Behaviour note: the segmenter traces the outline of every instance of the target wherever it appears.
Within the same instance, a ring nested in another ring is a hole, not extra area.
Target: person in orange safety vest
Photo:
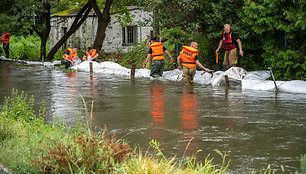
[[[196,72],[196,65],[197,65],[204,70],[208,72],[211,71],[210,69],[206,68],[199,62],[198,57],[197,43],[192,41],[190,46],[183,46],[183,50],[180,53],[177,59],[178,67],[179,70],[182,70],[181,64],[183,67],[183,80],[186,85],[193,84],[193,79]]]
[[[145,67],[147,63],[150,59],[152,56],[152,62],[150,76],[154,77],[155,78],[160,77],[162,76],[165,63],[165,58],[163,55],[164,51],[171,59],[171,63],[174,61],[169,51],[159,42],[156,41],[158,40],[154,37],[153,36],[150,40],[151,43],[147,58],[146,59],[144,65],[143,63],[143,68]]]
[[[3,48],[5,52],[6,58],[9,58],[9,47],[10,33],[4,32],[4,34],[3,34],[1,42],[3,43]]]
[[[60,63],[64,64],[66,69],[70,68],[69,67],[74,65],[74,61],[78,58],[77,55],[77,48],[75,47],[71,48],[68,48],[65,52],[63,56],[62,62]]]
[[[97,49],[92,49],[91,47],[87,47],[89,48],[87,49],[85,54],[82,59],[84,60],[82,61],[94,61],[99,62],[97,58],[99,55],[96,50]]]

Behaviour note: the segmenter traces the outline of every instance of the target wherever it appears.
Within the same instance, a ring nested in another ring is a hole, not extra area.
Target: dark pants
[[[64,66],[65,64],[65,69],[67,69],[71,66],[71,62],[67,60],[63,59],[62,58],[61,62]]]
[[[151,71],[150,76],[154,77],[155,78],[160,77],[162,76],[165,63],[164,60],[154,60],[152,63],[151,67]]]
[[[7,43],[3,43],[3,48],[5,52],[6,58],[9,58],[9,43],[5,44]]]

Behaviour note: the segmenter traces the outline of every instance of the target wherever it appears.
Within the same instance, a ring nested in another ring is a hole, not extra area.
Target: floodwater
[[[101,130],[106,124],[108,130],[119,138],[124,136],[131,146],[136,146],[143,151],[153,152],[148,143],[153,139],[159,141],[166,157],[173,157],[182,158],[183,154],[190,156],[200,150],[197,154],[198,160],[204,160],[209,153],[214,159],[214,163],[220,163],[221,157],[213,150],[217,149],[226,154],[231,161],[229,169],[231,173],[249,173],[253,170],[258,171],[266,169],[269,164],[276,171],[281,171],[280,165],[284,165],[285,171],[290,172],[300,171],[300,156],[306,153],[306,94],[278,93],[263,91],[254,91],[197,85],[192,88],[184,86],[178,82],[152,80],[144,78],[134,80],[106,75],[96,74],[92,76],[84,72],[73,72],[67,73],[55,68],[42,68],[38,66],[22,66],[0,61],[0,105],[4,104],[3,99],[11,93],[13,88],[24,91],[30,95],[34,95],[37,106],[41,100],[45,100],[47,109],[47,119],[51,120],[56,116],[66,121],[69,125],[73,126],[80,115],[85,115],[84,105],[81,96],[85,99],[88,109],[93,100],[93,126]]]

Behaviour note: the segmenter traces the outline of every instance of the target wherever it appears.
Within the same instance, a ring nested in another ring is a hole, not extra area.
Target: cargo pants
[[[223,65],[225,70],[226,70],[233,66],[236,67],[237,63],[238,63],[238,59],[237,48],[233,48],[233,49],[226,51],[225,50]]]

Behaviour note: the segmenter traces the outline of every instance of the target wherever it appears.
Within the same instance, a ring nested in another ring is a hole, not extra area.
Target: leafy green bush
[[[148,43],[148,39],[145,40],[139,43],[134,47],[127,53],[124,55],[120,64],[121,65],[125,67],[130,68],[132,67],[132,64],[136,64],[136,68],[141,68],[146,58],[148,53],[148,48],[149,50],[147,43]]]
[[[25,37],[23,36],[16,36],[12,35],[10,41],[10,57],[16,59],[24,60],[39,61],[40,59],[40,38],[36,35],[29,35]]]
[[[22,120],[29,121],[33,120],[37,118],[35,114],[35,112],[33,108],[34,106],[34,99],[32,95],[29,99],[28,95],[23,92],[24,91],[20,92],[20,94],[18,90],[13,90],[11,96],[9,97],[5,97],[5,100],[4,105],[0,111],[0,115],[1,117],[5,117],[16,120]],[[41,117],[44,117],[45,106],[43,104],[38,115]]]
[[[302,55],[295,51],[289,49],[287,50],[278,50],[274,48],[275,49],[271,48],[274,46],[267,44],[265,53],[263,53],[264,61],[266,67],[272,66],[274,74],[276,79],[279,80],[306,80],[305,74],[306,68],[306,57]]]

